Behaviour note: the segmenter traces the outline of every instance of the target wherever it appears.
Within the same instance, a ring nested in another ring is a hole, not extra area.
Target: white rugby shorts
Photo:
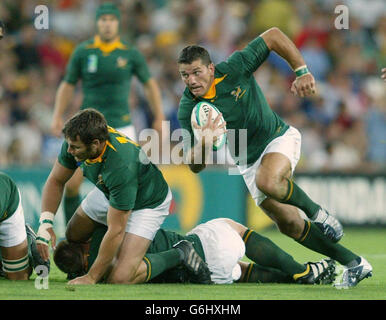
[[[129,217],[125,231],[145,238],[151,240],[152,240],[168,214],[172,198],[173,197],[170,188],[164,202],[157,207],[152,209],[148,208],[132,211]],[[109,206],[109,201],[106,197],[103,192],[96,187],[94,187],[88,194],[81,204],[81,207],[88,217],[97,222],[107,226],[107,213]]]
[[[229,284],[238,279],[241,274],[241,270],[238,261],[245,255],[245,245],[239,234],[222,218],[218,218],[199,225],[186,234],[196,234],[200,239],[205,255],[205,259],[211,273],[211,280],[217,284]],[[232,277],[236,274],[237,278]]]
[[[22,207],[20,193],[19,194],[19,204],[16,210],[12,216],[4,221],[0,222],[0,247],[11,247],[16,246],[20,244],[25,240],[27,236],[25,228],[25,222],[23,209]]]
[[[301,135],[299,131],[294,127],[290,126],[286,132],[281,136],[276,138],[269,143],[257,161],[249,167],[245,166],[238,166],[239,171],[243,177],[246,184],[250,193],[256,204],[259,205],[268,197],[258,189],[256,183],[256,174],[261,162],[264,155],[275,152],[280,153],[287,157],[291,164],[292,175],[300,158],[301,148]]]

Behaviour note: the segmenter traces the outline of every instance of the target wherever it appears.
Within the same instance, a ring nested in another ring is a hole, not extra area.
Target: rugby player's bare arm
[[[293,70],[297,70],[298,68],[306,65],[305,61],[302,56],[300,52],[295,45],[279,28],[274,27],[269,29],[260,35],[264,40],[266,44],[269,49],[274,51],[289,63]],[[315,81],[311,73],[307,73],[297,78],[293,83],[291,88],[291,92],[302,97],[311,95],[316,92],[315,85]]]
[[[56,160],[56,161],[45,184],[43,188],[42,197],[41,213],[47,213],[56,214],[62,198],[65,183],[70,179],[74,172],[74,170],[69,169],[63,166]],[[40,254],[44,260],[48,260],[49,256],[48,243],[45,245],[38,242],[37,247]],[[52,248],[55,248],[56,242],[56,236],[54,232],[52,227],[47,229],[50,236],[51,244]],[[39,226],[38,239],[40,235],[40,228]]]
[[[58,137],[62,136],[61,135],[61,131],[63,128],[63,116],[65,112],[70,101],[72,101],[74,94],[75,86],[65,81],[62,81],[59,86],[56,95],[55,100],[55,104],[51,129],[52,134]]]
[[[155,79],[154,78],[150,78],[144,85],[144,92],[154,117],[153,124],[153,129],[155,129],[160,133],[161,133],[162,125],[162,121],[166,119],[165,118],[162,106],[162,101],[160,89]]]
[[[116,209],[110,206],[108,210],[107,217],[107,221],[108,229],[101,243],[99,250],[98,255],[94,263],[90,269],[87,275],[92,281],[92,283],[97,283],[101,279],[108,269],[117,253],[119,248],[122,243],[125,233],[127,222],[131,211],[124,211]]]
[[[47,211],[54,213],[56,212],[60,204],[63,193],[65,183],[70,179],[73,174],[75,170],[68,169],[62,165],[56,160],[56,161],[45,184],[43,189],[42,200],[42,212]]]

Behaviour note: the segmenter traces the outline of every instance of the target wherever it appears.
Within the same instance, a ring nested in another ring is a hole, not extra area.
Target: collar
[[[98,48],[105,54],[109,54],[113,51],[117,49],[127,49],[127,45],[126,47],[120,40],[119,35],[114,41],[110,42],[103,42],[100,37],[99,35],[95,35],[93,44],[87,47],[90,48]]]
[[[107,146],[108,146],[114,150],[115,152],[116,150],[107,139],[104,147],[101,153],[97,158],[91,159],[86,159],[85,162],[86,164],[90,164],[101,163],[103,160],[103,155],[105,154]]]
[[[216,97],[216,85],[222,81],[224,80],[227,75],[226,73],[223,77],[219,78],[215,78],[211,85],[211,86],[204,96],[202,96],[202,98],[207,99],[212,99]]]

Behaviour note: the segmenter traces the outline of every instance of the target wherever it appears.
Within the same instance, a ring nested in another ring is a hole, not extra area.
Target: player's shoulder
[[[178,116],[178,119],[182,119],[189,118],[190,120],[191,113],[193,109],[197,102],[194,96],[193,96],[188,88],[185,88],[184,92],[180,100],[177,116]]]
[[[8,183],[14,183],[12,179],[5,173],[0,171],[0,181],[2,181]]]

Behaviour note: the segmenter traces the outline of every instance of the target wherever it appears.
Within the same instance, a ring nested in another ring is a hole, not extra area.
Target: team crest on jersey
[[[96,185],[100,184],[98,185],[104,185],[104,180],[103,182],[102,174],[99,174],[98,177],[98,181],[97,179]]]
[[[231,95],[235,97],[235,101],[239,101],[237,100],[242,97],[246,91],[246,89],[242,90],[240,86],[237,86],[231,93]]]
[[[122,57],[118,57],[117,60],[117,65],[119,68],[123,68],[127,65],[128,59],[126,59]]]

